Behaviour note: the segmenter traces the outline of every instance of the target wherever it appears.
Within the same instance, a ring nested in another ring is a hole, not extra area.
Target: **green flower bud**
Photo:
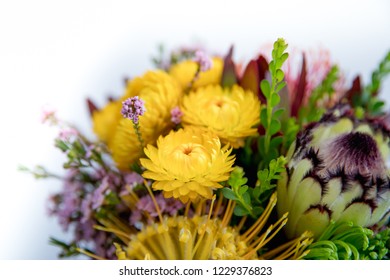
[[[321,121],[311,124],[298,134],[296,141],[292,145],[287,156],[288,163],[286,171],[278,182],[277,187],[278,200],[277,209],[279,217],[289,211],[289,218],[285,228],[286,234],[288,238],[296,237],[308,230],[312,231],[315,237],[319,237],[331,220],[337,222],[353,222],[353,224],[365,227],[369,227],[382,223],[387,223],[390,214],[390,176],[385,163],[390,154],[389,143],[390,130],[384,119],[366,120],[359,120],[355,118],[350,108],[345,105],[339,105],[322,117]]]

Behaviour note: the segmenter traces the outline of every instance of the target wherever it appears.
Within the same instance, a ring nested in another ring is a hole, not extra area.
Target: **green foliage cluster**
[[[370,229],[359,226],[353,225],[353,223],[343,223],[337,224],[332,221],[328,227],[316,242],[312,243],[308,248],[309,252],[305,257],[305,259],[318,260],[377,260],[388,259],[387,254],[390,247],[390,231],[388,228],[376,234]]]
[[[320,106],[323,100],[331,98],[335,91],[334,85],[338,81],[340,77],[339,70],[338,66],[333,65],[323,80],[312,92],[309,98],[309,101],[307,106],[301,108],[299,112],[299,122],[301,125],[312,122],[319,121],[322,116],[326,111],[325,106]]]
[[[378,98],[378,93],[381,85],[384,79],[390,72],[390,50],[380,63],[377,69],[372,72],[371,79],[370,83],[366,85],[363,89],[362,93],[354,96],[352,102],[353,106],[356,108],[361,108],[366,114],[374,116],[383,114],[384,107],[385,103]]]
[[[288,53],[285,51],[288,46],[283,39],[279,39],[273,44],[272,59],[269,65],[269,70],[271,77],[271,82],[266,79],[261,81],[260,86],[261,90],[265,97],[267,102],[261,109],[260,118],[261,124],[265,131],[265,135],[260,136],[258,140],[258,146],[261,159],[259,166],[259,168],[263,168],[267,166],[271,160],[277,158],[279,155],[279,147],[283,141],[283,137],[274,137],[281,131],[281,123],[280,118],[285,110],[284,108],[276,108],[280,102],[280,96],[278,93],[286,86],[286,82],[284,80],[284,73],[281,68],[283,64],[288,58]]]
[[[242,216],[249,215],[254,218],[260,217],[264,210],[264,206],[273,192],[276,186],[276,181],[281,178],[281,174],[285,169],[286,159],[282,156],[272,160],[271,161],[268,168],[260,170],[257,173],[258,181],[255,187],[250,187],[247,185],[248,179],[244,176],[245,174],[243,168],[237,166],[232,172],[227,184],[231,187],[226,187],[222,189],[222,192],[225,197],[236,202],[237,203],[234,209],[234,214],[237,216]]]

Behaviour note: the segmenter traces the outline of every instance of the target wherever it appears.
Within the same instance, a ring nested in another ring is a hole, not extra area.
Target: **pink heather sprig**
[[[199,66],[200,72],[204,72],[209,70],[212,66],[212,61],[209,56],[206,55],[204,51],[199,50],[195,52],[195,56],[194,61],[199,64]]]
[[[63,141],[69,141],[72,137],[76,137],[79,136],[79,132],[74,128],[70,127],[68,127],[60,130],[59,133],[58,138]]]
[[[177,105],[176,107],[174,107],[171,111],[171,120],[175,125],[176,123],[176,125],[181,123],[181,119],[183,115],[183,113]]]
[[[193,59],[194,62],[197,63],[198,67],[196,72],[193,78],[189,84],[188,87],[188,91],[191,90],[192,87],[196,80],[198,79],[201,72],[205,72],[211,69],[213,64],[211,59],[210,58],[204,51],[198,50],[195,52],[195,56]]]
[[[122,114],[124,118],[131,119],[134,124],[138,124],[139,122],[139,116],[142,116],[146,111],[146,109],[144,105],[144,101],[139,98],[140,97],[137,96],[129,98],[122,102],[122,106],[121,113]]]
[[[150,195],[146,195],[141,197],[136,204],[135,208],[132,212],[129,219],[131,225],[140,228],[142,227],[142,221],[145,213],[148,214],[144,217],[148,217],[148,223],[152,220],[149,218],[154,218],[158,217],[158,212],[156,209],[152,199]],[[180,210],[184,209],[185,205],[178,200],[173,198],[165,198],[162,193],[158,193],[155,197],[157,203],[159,207],[161,212],[170,216],[175,216]]]
[[[143,115],[146,111],[145,104],[144,106],[144,101],[137,96],[129,98],[122,102],[122,106],[121,113],[123,117],[129,119],[133,122],[133,126],[136,133],[139,141],[141,145],[141,147],[144,147],[144,142],[140,131],[139,122],[139,117]]]

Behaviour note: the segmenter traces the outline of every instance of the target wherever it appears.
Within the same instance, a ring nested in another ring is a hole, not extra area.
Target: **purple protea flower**
[[[348,105],[338,105],[322,117],[320,121],[309,125],[298,135],[288,154],[288,163],[285,173],[278,183],[277,189],[278,201],[277,208],[280,216],[287,212],[289,213],[289,218],[285,228],[288,239],[298,236],[307,230],[312,231],[315,237],[319,237],[331,222],[351,222],[355,225],[366,227],[380,226],[388,223],[390,212],[390,178],[386,164],[389,154],[390,131],[382,120],[370,121],[366,119],[357,119]]]
[[[212,61],[209,56],[206,55],[205,52],[199,50],[195,52],[195,56],[194,61],[199,64],[200,70],[202,72],[208,71],[212,66]]]
[[[139,116],[142,116],[146,111],[146,109],[144,105],[144,101],[139,98],[140,97],[137,96],[129,98],[122,102],[122,106],[121,113],[122,114],[124,118],[131,119],[134,124],[138,124],[139,122]]]

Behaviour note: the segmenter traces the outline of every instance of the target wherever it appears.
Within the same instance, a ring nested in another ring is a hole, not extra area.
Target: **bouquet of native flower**
[[[390,71],[390,52],[385,57],[364,86],[358,75],[348,87],[338,66],[331,63],[328,53],[323,51],[288,54],[286,41],[278,39],[273,45],[271,54],[261,54],[244,66],[233,61],[232,48],[226,56],[210,56],[200,49],[184,48],[165,58],[163,53],[154,59],[156,68],[126,82],[123,96],[111,99],[100,108],[88,99],[88,106],[96,139],[89,139],[74,126],[58,119],[53,112],[46,112],[45,120],[61,129],[54,143],[65,155],[65,175],[56,175],[42,167],[30,170],[38,178],[57,177],[63,184],[62,191],[50,197],[50,213],[57,217],[63,228],[73,232],[74,239],[68,243],[52,237],[51,242],[62,248],[61,258],[82,254],[99,259],[388,259],[390,243],[389,217],[390,213],[390,175],[386,164],[389,157],[390,115],[383,112],[385,103],[378,98],[381,82]]]

